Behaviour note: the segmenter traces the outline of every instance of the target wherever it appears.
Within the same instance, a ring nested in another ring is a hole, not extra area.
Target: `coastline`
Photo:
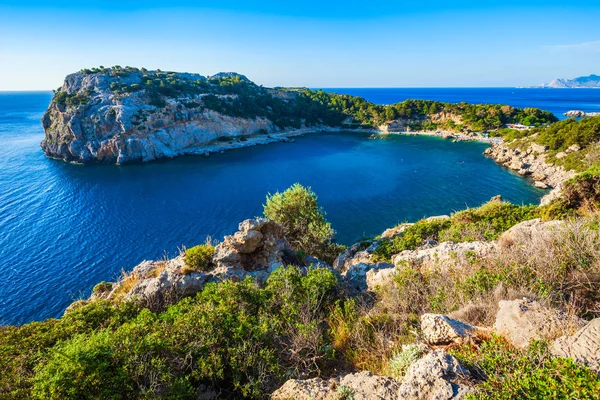
[[[253,135],[234,137],[231,142],[217,142],[213,141],[189,151],[184,151],[181,155],[208,155],[234,149],[279,142],[291,141],[292,138],[307,134],[323,132],[345,132],[368,133],[382,136],[391,135],[424,136],[435,137],[457,141],[475,141],[494,145],[503,143],[503,139],[498,137],[471,136],[459,133],[455,133],[448,131],[417,131],[413,132],[399,131],[390,132],[382,129],[369,129],[349,128],[322,126],[316,126],[289,130],[284,130],[263,136],[251,136]],[[244,138],[244,140],[239,140],[239,138]]]

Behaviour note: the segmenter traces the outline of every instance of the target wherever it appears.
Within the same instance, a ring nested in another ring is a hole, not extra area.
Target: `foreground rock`
[[[401,386],[399,392],[399,399],[414,400],[435,400],[462,399],[469,393],[473,392],[473,388],[465,383],[470,374],[460,363],[456,358],[442,350],[438,350],[430,353],[412,364],[409,368]]]
[[[145,261],[138,265],[128,277],[115,284],[108,290],[95,294],[96,297],[114,299],[135,300],[151,308],[160,307],[166,303],[173,303],[183,297],[190,296],[202,290],[206,283],[227,280],[240,281],[249,275],[259,282],[264,282],[272,272],[279,267],[291,263],[298,264],[280,225],[265,219],[250,219],[239,224],[239,231],[231,236],[226,236],[223,242],[216,246],[211,269],[206,272],[189,270],[185,264],[184,257],[180,256],[168,261]]]
[[[584,321],[575,316],[571,316],[562,311],[546,308],[536,301],[525,298],[519,300],[503,301],[499,301],[499,309],[496,316],[494,327],[497,332],[506,337],[514,346],[522,348],[526,348],[532,340],[546,340],[555,338],[572,332],[578,329],[586,323]]]
[[[584,364],[596,372],[600,375],[600,318],[596,318],[588,323],[582,328],[576,332],[571,336],[564,336],[559,338],[551,345],[550,350],[551,354],[555,356],[572,358],[576,363]]]
[[[283,386],[273,393],[271,398],[274,400],[334,400],[348,398],[343,396],[345,394],[350,395],[355,400],[376,400],[399,399],[398,395],[399,383],[392,378],[374,375],[369,372],[361,372],[325,380],[320,378],[316,378],[307,380],[289,380]]]
[[[424,339],[428,344],[435,345],[446,345],[452,343],[460,344],[471,341],[478,330],[479,329],[463,322],[455,320],[443,315],[437,314],[423,314],[420,319],[421,323],[421,331]]]
[[[525,246],[529,246],[535,241],[544,241],[549,239],[558,232],[565,223],[564,221],[559,220],[555,220],[543,222],[538,218],[534,219],[528,220],[515,225],[502,234],[499,239],[500,244],[506,247],[516,245]]]

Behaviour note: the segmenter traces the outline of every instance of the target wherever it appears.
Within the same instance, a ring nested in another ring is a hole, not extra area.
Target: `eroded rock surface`
[[[574,334],[570,336],[564,336],[557,339],[552,344],[550,348],[551,354],[555,356],[573,358],[577,363],[584,364],[596,372],[600,375],[600,318],[596,318],[588,323]]]
[[[422,315],[420,319],[421,323],[421,330],[424,340],[431,345],[443,345],[453,343],[461,344],[470,340],[478,329],[470,325],[460,321],[452,319],[444,315],[427,313]]]
[[[359,373],[349,374],[343,376],[330,379],[325,379],[317,378],[305,380],[292,379],[288,381],[281,387],[273,393],[271,399],[276,400],[336,400],[343,398],[343,394],[350,394],[354,400],[378,400],[399,399],[398,394],[399,383],[393,379],[388,377],[373,375],[372,373],[364,371]]]
[[[186,266],[183,255],[167,261],[144,261],[133,270],[129,277],[113,285],[109,291],[97,294],[96,297],[115,298],[139,301],[151,307],[174,302],[183,297],[192,295],[202,290],[206,283],[227,280],[241,281],[247,276],[251,276],[260,283],[265,281],[273,270],[294,260],[294,255],[284,235],[283,228],[277,223],[264,219],[250,219],[239,223],[239,231],[233,235],[225,237],[224,241],[216,246],[210,270],[205,272],[189,270]]]
[[[392,256],[392,263],[397,266],[401,266],[407,264],[415,265],[428,270],[438,270],[447,271],[451,266],[474,257],[482,257],[490,253],[494,248],[495,244],[490,242],[476,242],[466,242],[460,243],[446,242],[427,248],[420,248],[416,250],[406,250]]]
[[[521,348],[526,348],[532,340],[552,339],[572,332],[581,327],[586,322],[577,317],[569,315],[562,311],[546,308],[536,301],[526,298],[518,300],[500,301],[495,323],[494,327],[497,332],[505,337],[514,345]]]
[[[435,400],[461,399],[474,390],[466,384],[466,380],[471,374],[460,363],[455,357],[442,350],[437,350],[426,355],[414,363],[410,366],[400,387],[399,394],[399,399],[414,400]]]

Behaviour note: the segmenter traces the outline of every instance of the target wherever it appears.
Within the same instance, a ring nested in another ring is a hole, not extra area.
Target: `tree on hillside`
[[[318,204],[317,196],[311,189],[296,183],[282,193],[269,194],[264,205],[264,215],[268,218],[281,224],[284,228],[287,239],[295,250],[317,257],[331,264],[336,256],[343,250],[343,246],[334,243],[334,236],[335,232],[326,218],[326,214]]]

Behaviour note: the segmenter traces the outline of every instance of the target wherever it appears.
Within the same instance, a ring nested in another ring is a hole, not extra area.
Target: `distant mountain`
[[[550,82],[535,86],[533,87],[552,88],[600,88],[600,76],[592,74],[588,76],[583,76],[572,79],[560,78],[555,79]]]

